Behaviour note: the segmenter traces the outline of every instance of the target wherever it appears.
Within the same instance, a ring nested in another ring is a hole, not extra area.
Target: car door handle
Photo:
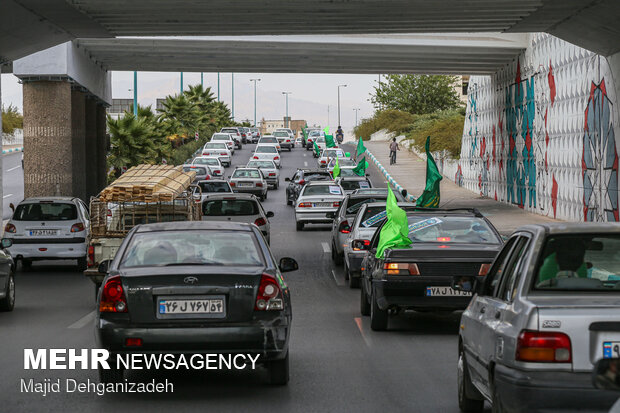
[[[486,307],[481,307],[480,312],[481,313],[485,313],[486,311]]]

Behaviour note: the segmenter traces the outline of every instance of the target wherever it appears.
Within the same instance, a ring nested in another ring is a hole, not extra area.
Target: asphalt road
[[[389,332],[371,332],[368,317],[361,317],[359,311],[359,289],[351,290],[345,283],[341,267],[334,268],[330,256],[330,226],[310,226],[302,232],[295,231],[294,210],[285,203],[285,178],[293,175],[295,168],[317,165],[310,152],[296,147],[291,153],[284,152],[280,189],[270,192],[264,206],[275,213],[271,228],[272,249],[276,257],[291,256],[299,261],[300,271],[284,274],[292,293],[293,323],[290,346],[291,380],[287,387],[274,387],[268,384],[266,369],[249,372],[208,372],[198,371],[132,372],[128,377],[133,381],[169,378],[175,385],[173,394],[110,394],[103,396],[81,393],[41,395],[20,392],[20,379],[69,378],[97,381],[97,371],[74,370],[35,371],[23,369],[23,348],[90,348],[95,346],[93,327],[94,312],[92,284],[70,266],[59,263],[35,263],[32,272],[18,272],[16,279],[17,299],[13,313],[0,313],[0,389],[1,411],[14,412],[65,411],[88,412],[170,412],[224,411],[317,412],[458,412],[456,393],[457,334],[459,315],[405,314],[391,320]],[[246,164],[253,145],[247,145],[233,156],[233,164]],[[378,171],[371,169],[371,178],[375,186],[386,186]]]
[[[12,212],[9,206],[10,202],[16,205],[23,200],[24,192],[24,181],[23,170],[21,166],[21,153],[18,152],[14,153],[2,155],[2,171],[3,201],[3,206],[2,213],[3,219],[11,218]]]

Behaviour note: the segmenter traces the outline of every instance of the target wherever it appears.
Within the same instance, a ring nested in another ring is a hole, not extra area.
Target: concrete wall
[[[614,55],[608,59],[546,34],[535,34],[530,37],[529,47],[514,62],[490,77],[475,76],[470,79],[461,157],[451,178],[460,185],[486,196],[544,215],[574,221],[618,221],[618,167],[617,140],[620,136],[619,107],[617,100],[620,69],[620,57]]]

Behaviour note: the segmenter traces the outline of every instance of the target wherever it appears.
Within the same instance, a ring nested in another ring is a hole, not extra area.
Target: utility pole
[[[233,122],[235,118],[234,111],[234,73],[235,72],[231,73],[231,77],[232,93],[232,104],[231,106],[232,118]]]
[[[250,81],[254,83],[254,126],[255,128],[257,123],[256,121],[256,117],[257,99],[257,95],[256,82],[262,80],[259,78],[257,79],[250,79]]]
[[[360,109],[361,108],[356,108],[352,109],[355,111],[355,125],[357,128],[358,124],[358,113]]]
[[[201,86],[205,86],[204,85],[203,79],[204,81],[203,76],[203,72],[201,72]]]
[[[183,94],[183,72],[180,72],[180,94]]]
[[[133,95],[134,93],[133,102],[133,112],[135,117],[137,117],[138,113],[137,93],[137,71],[134,71],[134,75],[133,84],[134,82],[133,89]]]
[[[289,122],[288,107],[288,95],[292,93],[293,92],[283,92],[281,93],[285,95],[286,105],[286,118],[285,116],[286,122],[286,128],[290,127],[289,126]]]
[[[218,103],[220,100],[220,74],[218,71],[217,76],[217,97]]]
[[[327,125],[325,125],[329,127],[330,121],[330,106],[328,103],[327,112]]]
[[[340,111],[340,87],[347,87],[347,85],[345,84],[343,85],[338,85],[338,125],[341,126]]]

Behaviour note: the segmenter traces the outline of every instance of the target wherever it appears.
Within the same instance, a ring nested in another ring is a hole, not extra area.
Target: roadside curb
[[[367,148],[366,151],[372,161],[377,167],[387,180],[397,191],[401,192],[404,188],[399,184],[396,181],[387,171],[371,152]],[[406,200],[410,202],[415,202],[417,198],[408,193]]]
[[[2,154],[4,155],[5,154],[17,152],[21,152],[23,151],[23,147],[17,147],[19,148],[15,148],[4,150],[2,150]]]

